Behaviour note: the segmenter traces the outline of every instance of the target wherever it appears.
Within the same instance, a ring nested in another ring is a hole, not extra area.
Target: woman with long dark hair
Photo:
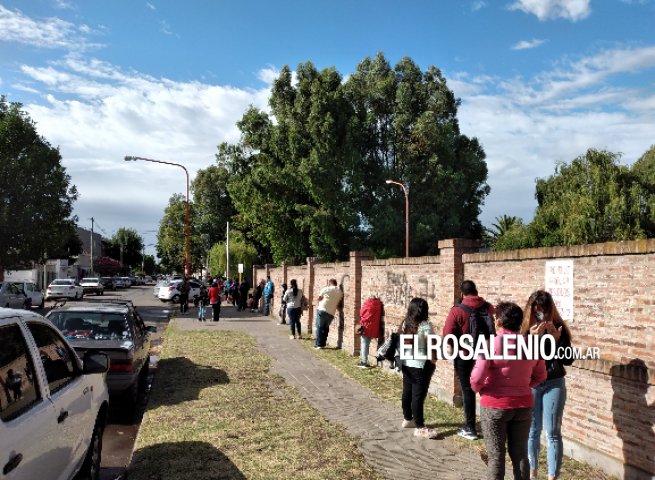
[[[433,360],[410,359],[412,360],[402,360],[403,387],[402,398],[403,419],[402,428],[415,428],[414,435],[419,437],[430,438],[437,438],[437,432],[424,426],[424,405],[431,379],[435,371],[435,364]],[[407,313],[403,323],[402,333],[406,335],[418,336],[418,350],[411,355],[421,358],[425,358],[427,354],[427,335],[435,334],[428,320],[428,304],[423,298],[415,298],[410,301]],[[400,348],[409,348],[401,344]]]
[[[286,303],[287,309],[286,313],[288,318],[291,332],[291,339],[301,338],[301,328],[300,317],[302,312],[301,307],[301,302],[303,295],[302,290],[298,288],[296,279],[292,279],[290,282],[290,288],[285,293],[282,301]],[[297,338],[296,335],[296,328],[297,330]]]
[[[565,379],[566,371],[564,367],[569,366],[573,363],[571,344],[572,337],[568,327],[561,317],[550,293],[544,290],[539,290],[532,293],[527,302],[525,309],[525,316],[521,329],[521,333],[535,335],[552,335],[556,344],[556,352],[569,356],[546,360],[547,379],[539,385],[532,389],[534,400],[534,405],[528,445],[528,456],[530,464],[530,478],[536,480],[537,476],[541,430],[545,427],[547,444],[547,467],[549,480],[556,480],[559,476],[562,462],[563,448],[561,429],[563,414],[567,393]],[[547,356],[552,352],[542,352]]]

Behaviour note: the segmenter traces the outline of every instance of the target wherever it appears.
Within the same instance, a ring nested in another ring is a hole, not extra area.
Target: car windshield
[[[110,340],[124,340],[131,339],[131,333],[126,319],[124,315],[120,313],[92,312],[66,311],[54,311],[47,318],[69,339]]]
[[[55,280],[50,284],[53,285],[72,285],[74,282],[71,280]]]

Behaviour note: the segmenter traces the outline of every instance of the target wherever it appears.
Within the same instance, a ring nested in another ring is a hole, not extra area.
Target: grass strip
[[[358,439],[350,435],[341,427],[330,424],[327,420],[279,376],[269,373],[270,358],[256,349],[253,338],[243,333],[224,331],[179,331],[172,324],[165,333],[164,344],[149,402],[128,474],[130,480],[227,479],[379,479],[383,478],[368,465],[357,447]]]
[[[377,368],[361,369],[356,366],[360,361],[359,357],[355,357],[340,349],[328,348],[320,350],[313,350],[314,341],[306,339],[302,341],[303,346],[313,352],[319,357],[332,365],[346,377],[352,379],[368,389],[382,399],[395,405],[398,409],[401,417],[402,379],[389,368]],[[441,437],[450,437],[460,448],[470,448],[479,452],[482,458],[486,455],[486,451],[483,440],[472,441],[461,438],[456,435],[457,430],[461,427],[463,420],[462,410],[449,405],[431,395],[426,400],[424,409],[426,425],[438,431]],[[583,479],[612,480],[617,479],[587,464],[568,457],[564,457],[561,473],[558,480],[578,480]],[[540,456],[540,470],[538,479],[547,480],[545,448],[542,448]]]

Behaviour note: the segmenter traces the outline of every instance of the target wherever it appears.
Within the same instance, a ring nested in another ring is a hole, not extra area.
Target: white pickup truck
[[[0,308],[0,466],[3,480],[37,479],[69,480],[77,475],[93,480],[99,479],[103,432],[107,417],[108,395],[105,376],[109,365],[108,355],[94,352],[87,354],[82,361],[60,332],[41,316],[30,311]]]

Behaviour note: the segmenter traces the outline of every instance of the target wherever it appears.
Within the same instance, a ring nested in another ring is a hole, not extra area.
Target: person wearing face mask
[[[534,405],[528,443],[528,457],[530,465],[530,480],[537,478],[541,431],[545,428],[547,443],[547,467],[549,480],[556,480],[560,474],[563,452],[561,429],[563,413],[567,393],[565,379],[566,371],[564,366],[570,366],[573,362],[570,349],[572,338],[570,330],[561,317],[550,293],[540,289],[531,294],[524,310],[525,316],[521,329],[521,334],[542,335],[552,335],[556,344],[556,357],[546,361],[547,380],[532,389],[534,397]],[[543,351],[544,356],[550,356],[551,351]],[[569,355],[565,357],[559,356],[564,354]],[[546,343],[545,348],[550,344]]]

